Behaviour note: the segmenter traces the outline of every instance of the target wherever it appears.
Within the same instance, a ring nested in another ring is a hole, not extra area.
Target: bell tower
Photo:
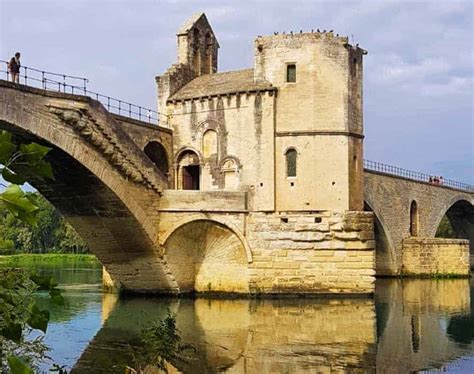
[[[207,74],[211,74],[217,72],[218,49],[219,45],[215,35],[204,13],[200,13],[191,17],[185,23],[179,30],[177,34],[178,40],[178,63],[187,65],[192,69],[196,76]]]

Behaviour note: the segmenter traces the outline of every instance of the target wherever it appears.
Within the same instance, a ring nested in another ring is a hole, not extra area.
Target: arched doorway
[[[169,170],[169,165],[166,150],[162,144],[156,141],[151,141],[145,146],[144,151],[145,153],[150,159],[157,167],[161,171],[165,174],[168,174]]]
[[[413,236],[418,236],[418,209],[417,204],[415,200],[413,200],[410,205],[410,235]]]
[[[227,226],[211,220],[197,220],[185,224],[177,228],[168,238],[165,243],[165,259],[178,284],[180,292],[190,292],[194,291],[203,292],[248,292],[248,274],[247,260],[245,248],[239,237]]]
[[[196,153],[190,150],[186,150],[179,156],[178,161],[178,168],[177,172],[178,178],[178,189],[189,190],[200,190],[200,174],[201,174],[199,158]]]

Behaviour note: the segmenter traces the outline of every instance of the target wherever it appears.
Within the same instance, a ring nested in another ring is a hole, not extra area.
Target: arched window
[[[287,177],[296,177],[297,173],[297,151],[293,148],[291,148],[286,151],[285,157],[286,155],[286,163]]]
[[[180,189],[189,190],[200,190],[200,172],[201,174],[199,159],[198,155],[194,152],[189,150],[183,152],[180,156],[178,160],[178,174],[177,172],[178,180],[178,185]]]
[[[194,69],[197,74],[197,75],[201,75],[201,51],[200,38],[200,34],[199,30],[195,27],[193,34],[193,65]]]
[[[161,171],[166,174],[169,172],[169,165],[166,151],[163,145],[156,141],[151,141],[145,146],[144,151],[145,153],[157,167]]]
[[[227,159],[223,164],[221,169],[224,176],[224,189],[229,189],[233,190],[238,189],[239,185],[238,167],[237,162],[233,159]]]
[[[217,156],[217,147],[218,149],[217,140],[217,132],[213,130],[207,130],[204,134],[202,140],[202,154],[204,159],[207,159],[213,156]]]
[[[413,236],[417,236],[418,234],[418,210],[416,201],[412,200],[410,207],[410,235]]]
[[[206,51],[205,49],[206,56],[205,69],[204,73],[209,74],[213,73],[212,69],[213,51],[213,38],[210,32],[207,32],[205,38],[205,45]]]

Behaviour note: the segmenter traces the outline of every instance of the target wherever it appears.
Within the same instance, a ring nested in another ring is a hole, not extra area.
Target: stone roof
[[[256,83],[254,80],[254,69],[244,69],[246,70],[230,71],[226,72],[202,75],[196,78],[187,84],[170,97],[169,100],[180,100],[203,97],[221,95],[240,92],[275,89],[272,84],[266,81]]]
[[[202,13],[197,13],[193,15],[188,19],[185,22],[179,29],[177,33],[177,35],[185,34],[189,32],[194,25],[200,18],[204,16],[205,18],[205,14],[201,12]]]

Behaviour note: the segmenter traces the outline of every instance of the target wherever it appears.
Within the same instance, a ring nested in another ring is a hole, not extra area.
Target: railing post
[[[27,85],[28,73],[28,68],[26,67],[24,67],[25,73],[25,85]]]

